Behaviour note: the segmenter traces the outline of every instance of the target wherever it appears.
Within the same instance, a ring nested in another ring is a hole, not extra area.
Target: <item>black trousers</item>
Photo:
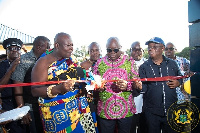
[[[175,133],[177,132],[173,130],[169,125],[167,121],[167,116],[161,116],[154,114],[153,114],[150,112],[146,111],[145,113],[145,117],[147,126],[148,133],[161,133],[161,129],[162,131],[162,133]]]
[[[130,133],[147,133],[147,128],[146,124],[145,115],[143,111],[142,113],[134,114],[133,117],[131,128],[131,129]]]
[[[117,128],[118,132],[119,133],[130,133],[130,131],[132,120],[133,118],[131,117],[133,116],[121,119],[109,120],[111,119],[104,119],[99,117],[99,120],[101,133],[114,133],[116,124],[117,124],[118,130]]]
[[[20,120],[16,121],[12,121],[5,125],[6,130],[10,133],[25,133],[26,132],[25,127],[26,126],[22,125]]]
[[[32,121],[31,121],[29,125],[26,125],[26,133],[43,133],[44,132],[42,124],[42,119],[41,121],[40,115],[38,111],[37,112],[33,111],[29,111],[29,112],[31,116]]]

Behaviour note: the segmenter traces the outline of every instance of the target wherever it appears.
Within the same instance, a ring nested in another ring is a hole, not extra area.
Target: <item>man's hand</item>
[[[172,89],[177,87],[181,85],[180,84],[178,80],[169,80],[167,83],[168,86],[170,86],[168,87]]]
[[[140,90],[142,90],[142,82],[140,81],[135,81],[136,88]]]
[[[13,72],[14,72],[16,67],[20,62],[20,57],[19,57],[15,59],[11,64],[9,68],[10,71]]]
[[[191,71],[186,71],[184,74],[185,76],[190,77],[194,75],[195,73]]]
[[[32,121],[30,113],[28,113],[22,118],[21,123],[22,124],[30,124],[31,120]]]
[[[98,88],[97,90],[101,92],[106,90],[104,89],[106,88]]]
[[[126,90],[127,88],[127,83],[129,83],[125,80],[120,79],[120,80],[117,81],[116,84],[120,90]]]
[[[74,86],[75,82],[74,80],[68,80],[68,81],[61,84],[62,87],[61,92],[63,94],[69,91],[73,91],[72,90]]]

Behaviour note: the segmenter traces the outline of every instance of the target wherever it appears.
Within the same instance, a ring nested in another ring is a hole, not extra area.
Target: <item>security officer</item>
[[[14,38],[9,38],[3,41],[3,47],[6,51],[7,57],[7,59],[0,62],[0,85],[11,84],[14,82],[9,78],[14,71],[16,67],[19,63],[20,59],[21,49],[23,43],[20,39]],[[12,87],[7,87],[9,88],[0,88],[2,103],[2,110],[7,111],[11,110],[17,107],[15,101],[14,92]],[[20,122],[18,121],[11,121],[5,125],[6,130],[10,133],[23,133],[23,128]]]

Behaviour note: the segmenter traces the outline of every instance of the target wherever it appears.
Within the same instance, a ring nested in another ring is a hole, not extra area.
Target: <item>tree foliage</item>
[[[89,56],[88,52],[85,45],[77,48],[76,48],[73,54],[77,59],[79,62],[83,62],[86,58],[88,56]]]
[[[128,49],[125,51],[125,55],[126,53],[129,57],[130,55],[130,49]]]
[[[190,58],[190,48],[189,47],[185,47],[181,52],[176,53],[177,56],[183,57],[189,60]]]
[[[146,47],[144,50],[143,57],[147,59],[149,58],[148,49]]]

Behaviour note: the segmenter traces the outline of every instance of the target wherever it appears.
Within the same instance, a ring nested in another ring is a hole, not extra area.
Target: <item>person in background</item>
[[[146,129],[144,125],[145,121],[144,118],[144,114],[142,113],[143,99],[143,95],[141,91],[141,95],[139,91],[139,96],[138,94],[137,96],[138,92],[134,93],[133,93],[135,105],[136,105],[136,112],[133,116],[133,123],[131,127],[131,133],[141,133],[145,132],[144,130]],[[135,62],[138,70],[140,66],[141,65],[148,59],[143,58],[143,54],[144,50],[141,48],[140,43],[141,42],[135,41],[137,42],[133,42],[130,49],[131,57],[131,58],[136,61]]]
[[[99,44],[96,42],[92,42],[88,47],[88,52],[90,57],[89,59],[85,61],[80,64],[82,68],[84,68],[86,72],[86,80],[91,80],[93,73],[92,75],[93,71],[93,68],[97,60],[100,59],[100,52],[101,50]],[[96,115],[96,108],[98,95],[98,91],[91,91],[91,90],[87,92],[87,98],[92,114],[94,122],[98,123],[97,122]],[[95,125],[97,126],[97,124]]]
[[[6,59],[7,59],[7,55],[5,54],[1,54],[0,57],[0,62]]]
[[[12,73],[13,73],[20,61],[21,48],[23,43],[20,39],[14,38],[9,38],[3,41],[3,47],[6,51],[7,59],[0,62],[0,85],[11,84],[13,83],[13,80],[10,78]],[[14,89],[13,87],[9,87],[7,88],[0,88],[2,103],[2,110],[4,111],[8,111],[16,108],[17,106],[14,95]],[[11,121],[4,126],[9,133],[22,133],[24,132],[23,127],[20,122],[21,121]]]
[[[185,58],[177,56],[174,54],[178,51],[177,50],[174,44],[170,42],[168,42],[165,47],[165,56],[171,59],[172,59],[177,62],[178,65],[182,73],[183,74],[188,71],[190,70],[190,61]]]
[[[147,81],[143,82],[142,87],[142,91],[144,92],[143,97],[143,110],[145,114],[145,118],[147,126],[148,133],[161,133],[161,129],[163,133],[175,133],[175,132],[169,125],[167,119],[167,111],[170,106],[177,101],[176,89],[174,89],[184,82],[180,78],[179,80],[159,81]],[[159,37],[155,37],[150,39],[150,40],[146,42],[146,45],[148,45],[148,49],[149,59],[142,64],[139,68],[139,72],[140,78],[151,78],[169,76],[182,76],[182,75],[178,66],[176,62],[162,55],[165,48],[165,44],[163,40]]]
[[[181,70],[182,75],[186,75],[184,74],[189,73],[190,69],[190,61],[185,58],[177,56],[175,54],[177,50],[174,44],[170,42],[168,42],[165,47],[165,56],[175,61],[176,61],[177,65],[178,65],[180,70]],[[186,94],[182,92],[180,87],[177,87],[176,90],[178,99],[178,103],[183,103],[188,97],[189,96],[185,95]],[[185,82],[187,79],[184,80],[184,81]]]
[[[21,56],[20,62],[13,73],[11,79],[15,81],[13,82],[17,84],[20,83],[30,83],[31,81],[31,72],[33,67],[38,59],[46,50],[50,48],[50,41],[47,37],[43,36],[39,36],[35,38],[33,42],[33,47],[31,51],[26,53]],[[20,105],[25,106],[23,105],[30,106],[31,110],[29,113],[22,118],[21,123],[27,125],[31,125],[29,126],[25,126],[27,127],[27,131],[26,132],[38,133],[43,132],[43,130],[40,116],[39,109],[38,101],[38,97],[33,97],[31,93],[31,86],[27,86],[23,87],[20,86],[16,87],[15,88],[15,98],[18,106]]]
[[[101,51],[99,44],[96,42],[92,42],[88,47],[88,52],[90,56],[90,59],[87,60],[81,63],[80,65],[87,70],[93,67],[98,59],[100,58],[100,49]]]
[[[84,79],[84,73],[82,68],[77,66],[76,64],[72,62],[72,58],[70,57],[73,51],[73,43],[70,35],[66,33],[61,32],[56,35],[54,39],[54,49],[47,51],[45,56],[41,57],[37,62],[33,69],[32,74],[32,79],[31,77],[32,82],[36,82],[59,81],[64,80],[66,81],[58,84],[42,85],[32,86],[32,93],[34,97],[39,97],[39,104],[44,128],[44,132],[60,132],[86,133],[84,132],[92,133],[96,133],[95,128],[89,106],[87,101],[85,97],[79,94],[80,89],[84,89],[84,84],[82,83],[75,82],[75,80],[80,80]]]
[[[107,51],[107,55],[104,57],[98,60],[94,67],[93,73],[97,75],[100,75],[102,79],[109,80],[118,80],[115,82],[107,82],[104,86],[103,88],[99,88],[99,98],[97,108],[97,113],[99,117],[100,129],[102,133],[112,133],[115,131],[116,123],[119,133],[129,133],[130,131],[132,120],[133,114],[136,112],[135,107],[134,98],[133,100],[132,91],[134,89],[141,89],[141,82],[137,82],[125,81],[131,79],[136,78],[138,77],[137,68],[134,62],[134,60],[130,60],[130,59],[127,55],[123,55],[121,51],[121,46],[117,37],[112,37],[110,38],[109,38],[106,45]]]

